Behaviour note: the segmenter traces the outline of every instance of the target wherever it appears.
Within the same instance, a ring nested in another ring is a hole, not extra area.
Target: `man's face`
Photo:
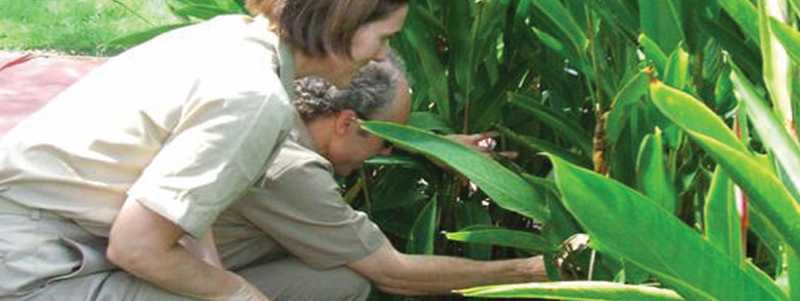
[[[386,145],[383,140],[374,135],[368,133],[361,128],[354,111],[347,110],[339,113],[337,117],[337,134],[332,138],[329,159],[333,165],[336,175],[347,176],[362,167],[364,161],[376,155],[389,155],[392,149]],[[410,97],[406,81],[401,79],[396,86],[395,98],[385,118],[375,118],[379,120],[402,124],[407,122],[410,112]]]

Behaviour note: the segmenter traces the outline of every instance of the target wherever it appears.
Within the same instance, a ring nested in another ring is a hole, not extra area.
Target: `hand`
[[[459,143],[484,154],[490,157],[493,152],[494,147],[496,146],[497,142],[494,138],[500,135],[496,132],[483,132],[485,133],[480,133],[468,135],[460,134],[446,136],[447,138]],[[500,156],[514,160],[518,155],[516,152],[510,151],[496,153]]]

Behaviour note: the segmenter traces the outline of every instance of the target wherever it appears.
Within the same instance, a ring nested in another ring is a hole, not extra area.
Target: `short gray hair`
[[[361,69],[352,82],[350,87],[346,89],[339,89],[329,82],[319,77],[306,77],[295,81],[295,92],[296,97],[293,103],[303,120],[308,122],[324,116],[350,109],[356,112],[360,118],[369,118],[391,106],[394,100],[397,82],[403,74],[400,69],[402,64],[396,56],[390,55],[391,59],[383,62],[371,62]]]

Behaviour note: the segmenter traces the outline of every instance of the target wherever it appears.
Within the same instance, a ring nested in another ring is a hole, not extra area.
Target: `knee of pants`
[[[369,280],[348,268],[343,268],[344,272],[340,276],[341,278],[336,280],[341,284],[339,292],[334,293],[340,295],[337,300],[345,300],[362,301],[367,299],[372,289],[372,284]]]

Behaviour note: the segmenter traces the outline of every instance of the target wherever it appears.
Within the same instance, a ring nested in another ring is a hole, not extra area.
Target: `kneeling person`
[[[345,176],[358,169],[367,158],[379,154],[388,155],[392,150],[381,139],[361,129],[359,120],[379,120],[400,123],[407,122],[410,109],[410,99],[405,78],[394,62],[369,63],[347,90],[339,90],[319,78],[306,78],[297,82],[295,105],[303,122],[297,122],[285,145],[257,187],[250,190],[244,199],[222,214],[213,228],[222,259],[229,268],[236,270],[272,298],[279,300],[362,300],[367,298],[370,288],[369,281],[385,292],[408,295],[447,294],[454,289],[491,284],[526,282],[546,279],[542,258],[517,259],[485,262],[453,257],[409,255],[398,252],[375,224],[362,212],[355,210],[343,201],[334,174]],[[460,141],[468,143],[470,137],[461,137]]]

